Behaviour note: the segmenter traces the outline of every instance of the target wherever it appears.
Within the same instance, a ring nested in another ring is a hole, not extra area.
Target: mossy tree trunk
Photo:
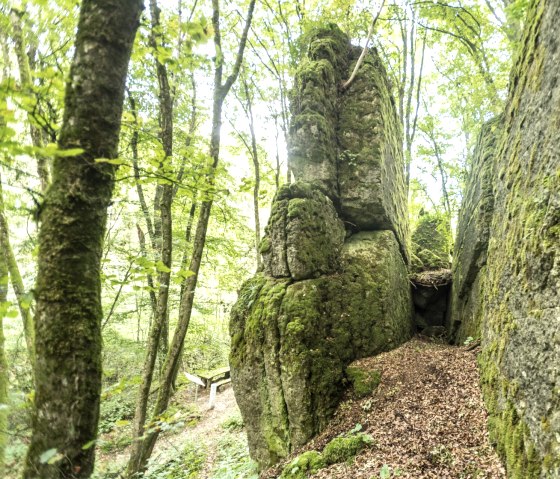
[[[193,274],[186,279],[185,286],[180,302],[178,322],[163,369],[157,398],[150,423],[155,423],[167,409],[173,388],[173,381],[181,354],[185,337],[189,326],[193,305],[196,286],[204,249],[213,200],[210,192],[213,188],[215,172],[219,162],[220,146],[220,139],[223,103],[232,86],[237,79],[240,70],[256,0],[251,0],[249,5],[244,27],[232,72],[223,83],[223,57],[217,55],[214,76],[214,85],[212,127],[210,146],[210,155],[213,161],[211,173],[207,179],[208,189],[200,208],[189,269]],[[159,435],[159,428],[154,428],[145,433],[142,439],[138,440],[129,460],[126,473],[127,477],[132,478],[145,469]],[[220,16],[219,0],[213,0],[213,15],[214,39],[216,47],[216,51],[221,52]]]
[[[38,271],[36,291],[36,388],[32,438],[26,460],[24,475],[25,479],[84,478],[91,476],[94,464],[94,441],[97,434],[101,385],[101,299],[100,264],[107,214],[115,179],[116,165],[95,160],[116,158],[119,135],[126,75],[134,38],[143,6],[141,0],[84,0],[81,6],[74,55],[65,97],[65,109],[59,144],[61,150],[79,148],[82,153],[54,160],[52,183],[45,198],[40,219]]]

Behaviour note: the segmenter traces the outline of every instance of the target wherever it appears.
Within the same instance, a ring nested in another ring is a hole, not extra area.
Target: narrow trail
[[[351,463],[336,464],[321,470],[311,477],[316,478],[367,479],[380,477],[381,468],[392,472],[389,477],[413,479],[505,479],[505,473],[500,461],[489,443],[486,425],[487,418],[480,391],[478,370],[476,364],[476,350],[442,344],[419,338],[415,338],[397,349],[374,357],[360,360],[354,363],[362,368],[381,372],[381,384],[371,395],[358,400],[352,398],[350,392],[338,409],[328,428],[297,453],[312,449],[321,450],[332,438],[350,431],[358,425],[373,438],[373,444],[360,453]],[[281,466],[263,472],[262,478],[275,478],[281,470]]]

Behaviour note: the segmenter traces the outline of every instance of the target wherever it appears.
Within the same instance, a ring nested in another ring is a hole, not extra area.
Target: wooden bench
[[[199,385],[206,389],[210,388],[209,409],[214,408],[214,403],[218,388],[223,385],[231,382],[230,371],[230,366],[206,371],[197,371],[193,373],[184,372],[186,378],[197,385],[197,391]]]

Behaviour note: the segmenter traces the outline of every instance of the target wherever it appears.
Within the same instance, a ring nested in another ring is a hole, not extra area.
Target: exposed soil
[[[354,365],[381,372],[381,383],[372,395],[358,400],[349,395],[341,404],[327,429],[293,456],[310,449],[320,450],[334,437],[352,430],[358,423],[373,439],[373,444],[362,452],[350,463],[337,464],[321,470],[311,478],[346,478],[365,479],[378,478],[382,467],[391,471],[390,477],[414,479],[505,479],[506,475],[499,459],[489,443],[486,425],[487,416],[482,402],[476,358],[477,350],[440,344],[427,339],[415,338],[396,350],[358,361]],[[261,478],[275,478],[281,470],[282,464],[261,474]]]

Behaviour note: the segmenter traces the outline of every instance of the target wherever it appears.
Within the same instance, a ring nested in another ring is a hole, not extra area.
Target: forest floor
[[[309,477],[317,478],[372,479],[398,477],[404,479],[502,479],[506,477],[502,464],[488,441],[487,417],[481,396],[476,358],[478,350],[441,344],[428,339],[415,338],[395,350],[355,362],[361,369],[380,371],[382,380],[372,395],[359,399],[353,398],[351,391],[341,404],[327,429],[291,457],[308,450],[321,450],[333,438],[357,430],[370,435],[373,440],[353,461],[332,465]],[[278,477],[282,464],[261,474],[261,479]]]

